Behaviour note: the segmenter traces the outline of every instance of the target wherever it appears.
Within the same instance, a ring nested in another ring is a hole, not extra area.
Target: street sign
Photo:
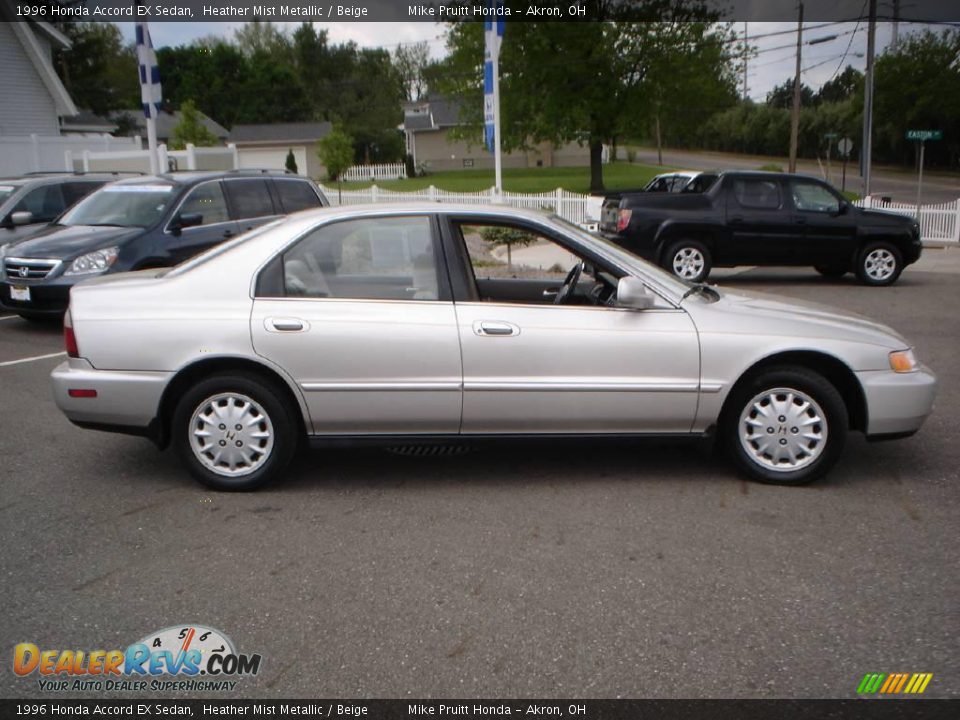
[[[908,130],[906,133],[906,139],[917,141],[937,141],[942,140],[943,134],[941,130]]]
[[[838,149],[842,156],[848,156],[851,151],[853,147],[853,141],[848,137],[843,137],[837,144]]]

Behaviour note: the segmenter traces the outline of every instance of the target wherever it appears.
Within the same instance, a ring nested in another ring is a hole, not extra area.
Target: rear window
[[[284,212],[289,213],[320,207],[322,204],[315,190],[307,182],[295,180],[276,180],[275,184]]]
[[[778,209],[781,205],[781,199],[779,183],[772,180],[750,179],[739,179],[734,181],[734,191],[737,202],[743,207],[761,209]]]
[[[226,181],[227,190],[230,197],[235,219],[242,219],[268,216],[276,214],[275,212],[266,179],[252,178],[254,179],[232,179]]]
[[[105,182],[84,182],[75,181],[62,184],[62,190],[66,207],[70,207],[88,194],[102,186]]]

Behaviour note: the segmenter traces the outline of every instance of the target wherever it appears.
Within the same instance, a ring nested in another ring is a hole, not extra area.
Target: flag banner
[[[159,70],[147,22],[137,22],[135,28],[137,60],[138,58],[142,105],[145,118],[155,118],[161,107],[162,93]]]
[[[485,145],[491,153],[495,151],[495,129],[496,117],[494,97],[494,64],[499,58],[500,44],[504,29],[505,22],[501,19],[484,21],[485,33],[484,84],[484,127]],[[494,11],[503,4],[502,0],[489,0]]]

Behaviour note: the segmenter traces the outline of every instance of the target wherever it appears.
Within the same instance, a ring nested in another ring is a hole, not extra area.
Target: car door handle
[[[733,216],[729,218],[729,222],[732,223],[742,223],[744,220],[743,216]]]
[[[545,298],[555,298],[559,293],[559,289],[555,288],[548,288],[542,291],[542,296]]]
[[[226,239],[234,236],[234,231],[228,230],[227,230],[223,232],[222,237]]]
[[[511,323],[501,321],[476,321],[473,326],[475,334],[483,336],[505,337],[519,335],[521,329]]]
[[[307,329],[308,325],[304,321],[297,318],[267,318],[265,324],[268,330],[283,332],[301,332]]]

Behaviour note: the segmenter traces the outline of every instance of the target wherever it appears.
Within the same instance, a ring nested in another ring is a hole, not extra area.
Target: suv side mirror
[[[186,213],[177,216],[170,225],[170,229],[173,234],[178,235],[183,229],[196,226],[202,225],[204,216],[200,213]]]
[[[620,279],[618,283],[616,301],[618,306],[642,310],[652,308],[655,303],[655,297],[647,288],[645,284],[639,279],[631,276],[627,276]]]
[[[28,211],[19,211],[11,214],[10,217],[10,221],[13,226],[21,226],[30,224],[33,220],[33,214]]]

